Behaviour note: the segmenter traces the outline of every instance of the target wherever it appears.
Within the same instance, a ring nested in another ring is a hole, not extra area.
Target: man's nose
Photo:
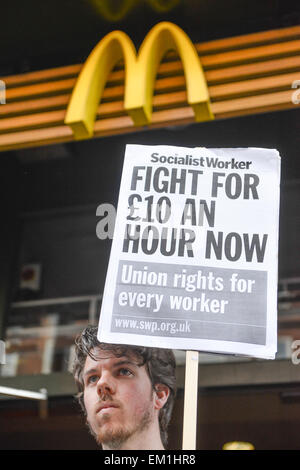
[[[97,392],[100,397],[107,394],[112,395],[115,393],[115,385],[113,377],[108,373],[103,373],[105,374],[102,374],[98,381],[97,386]]]

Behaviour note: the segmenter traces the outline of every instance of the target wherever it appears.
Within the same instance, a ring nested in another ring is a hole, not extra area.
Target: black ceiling
[[[263,30],[300,24],[300,4],[298,0],[157,0],[11,0],[1,4],[1,17],[0,40],[1,47],[0,66],[0,74],[4,75],[81,62],[85,59],[95,44],[108,32],[115,29],[121,29],[129,34],[138,47],[148,30],[159,21],[171,21],[182,27],[195,42],[231,36]]]

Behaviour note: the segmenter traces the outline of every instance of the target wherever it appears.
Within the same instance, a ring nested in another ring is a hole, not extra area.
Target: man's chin
[[[149,410],[146,410],[143,415],[139,422],[132,426],[126,427],[126,425],[120,425],[120,421],[113,419],[110,415],[102,416],[100,420],[97,421],[96,429],[93,430],[92,426],[87,422],[91,433],[94,437],[99,445],[108,449],[121,449],[123,444],[127,441],[143,431],[149,427],[151,422],[153,418]]]
[[[130,431],[126,429],[118,427],[118,429],[107,422],[98,432],[96,439],[99,444],[105,447],[112,449],[119,449],[122,445],[131,435]]]

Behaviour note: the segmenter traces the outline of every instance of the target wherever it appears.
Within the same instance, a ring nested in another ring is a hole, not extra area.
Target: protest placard
[[[277,279],[280,158],[277,150],[256,148],[216,149],[157,146],[127,145],[125,155],[114,234],[99,323],[98,340],[105,342],[245,355],[263,358],[274,358],[277,347]]]

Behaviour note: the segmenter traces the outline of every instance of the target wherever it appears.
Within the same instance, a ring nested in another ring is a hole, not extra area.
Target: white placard
[[[274,358],[277,348],[277,282],[280,156],[276,150],[255,148],[216,149],[157,146],[127,145],[122,176],[114,235],[100,317],[98,337],[101,342],[246,355],[263,358]]]

